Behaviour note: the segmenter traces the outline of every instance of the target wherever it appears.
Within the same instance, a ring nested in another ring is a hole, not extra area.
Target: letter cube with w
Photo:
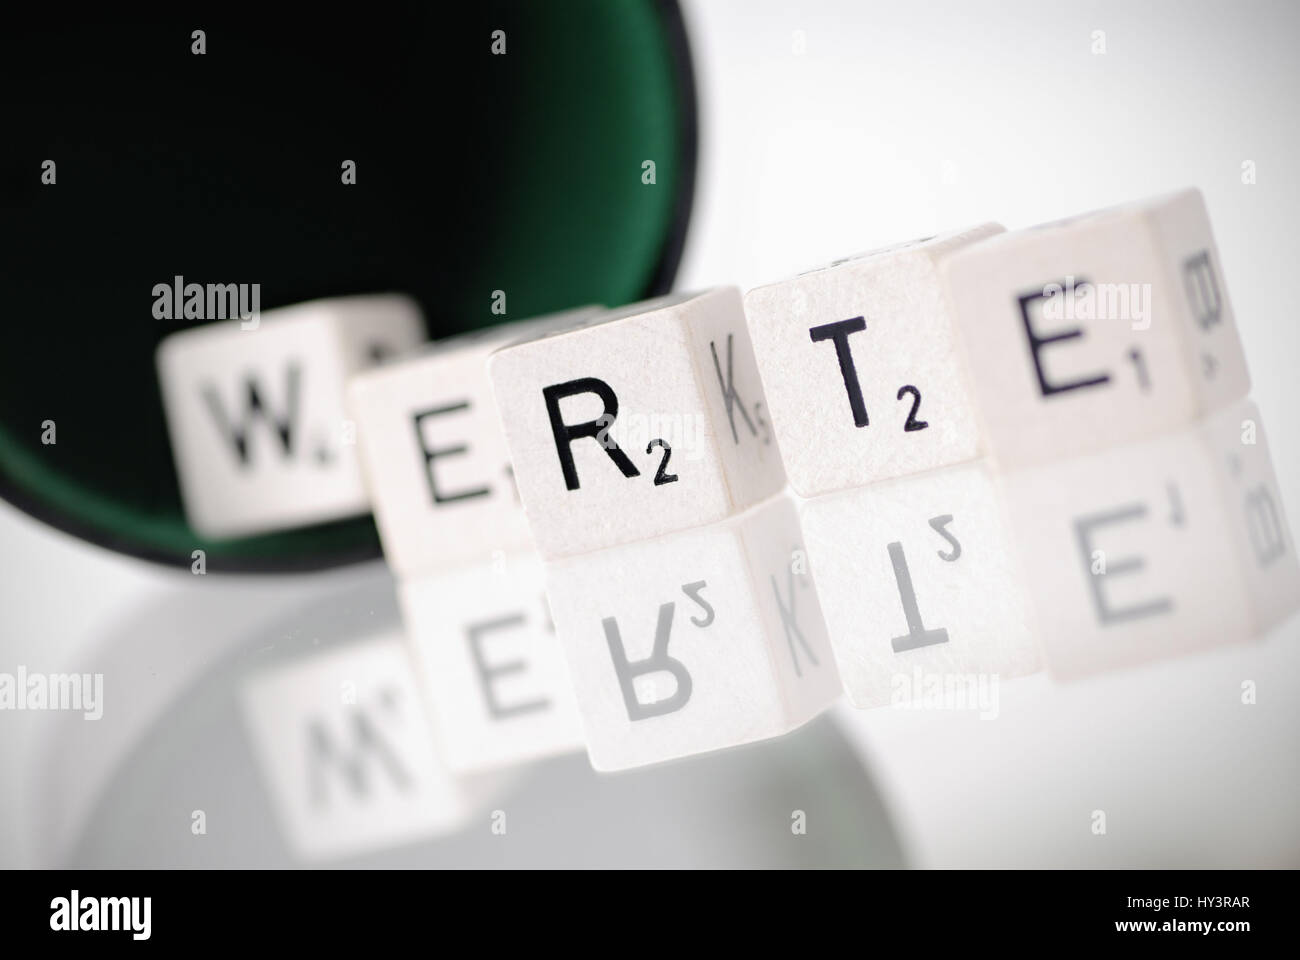
[[[301,861],[316,861],[366,853],[380,848],[411,843],[458,829],[501,788],[497,777],[458,777],[447,769],[438,754],[421,691],[403,640],[393,632],[382,630],[357,636],[354,641],[269,665],[244,677],[239,690],[240,712],[287,843]]]
[[[160,343],[155,357],[187,520],[199,535],[216,538],[241,536],[366,513],[370,507],[355,454],[355,428],[344,411],[344,389],[348,375],[385,357],[405,352],[424,338],[423,322],[416,304],[404,297],[387,295],[320,300],[269,311],[250,329],[235,321],[211,324],[173,334]]]
[[[523,505],[539,551],[546,557],[568,556],[718,521],[780,490],[785,475],[773,437],[737,289],[720,288],[706,292],[647,301],[604,314],[593,320],[504,348],[491,357],[489,369]]]
[[[593,552],[549,563],[547,587],[557,633],[565,652],[592,765],[599,770],[618,770],[778,736],[809,720],[834,700],[841,688],[815,589],[807,569],[794,506],[780,495],[742,515],[677,534]]]

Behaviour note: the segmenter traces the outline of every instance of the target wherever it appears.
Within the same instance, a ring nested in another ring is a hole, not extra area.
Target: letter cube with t
[[[971,459],[981,452],[976,416],[964,381],[956,332],[945,300],[938,267],[944,258],[1003,229],[994,223],[888,248],[844,260],[786,281],[754,289],[745,296],[745,307],[772,420],[792,488],[804,496],[813,496]]]
[[[597,770],[618,770],[777,736],[805,722],[833,701],[841,688],[805,555],[795,509],[786,497],[777,497],[743,515],[683,532],[555,561],[549,565],[547,585],[557,631],[566,652],[592,764]]]
[[[1181,426],[1248,393],[1249,379],[1209,221],[1199,192],[1193,190],[992,238],[954,254],[943,266],[947,291],[968,364],[973,396],[992,452],[1003,466],[1025,465],[1093,451]]]
[[[343,408],[347,376],[383,357],[407,350],[424,339],[423,322],[416,304],[402,296],[368,296],[320,300],[265,312],[255,325],[233,321],[183,331],[167,337],[158,347],[156,361],[186,516],[197,534],[215,538],[236,537],[367,513],[369,503],[355,455],[355,427]]]
[[[519,489],[538,548],[546,558],[575,554],[717,521],[778,491],[785,477],[769,423],[738,291],[721,288],[698,294],[669,297],[625,307],[580,325],[503,348],[490,359],[489,367]]]
[[[1033,624],[1032,606],[995,477],[986,461],[978,460],[911,477],[892,480],[806,501],[799,508],[811,566],[845,691],[855,707],[872,707],[896,701],[898,690],[912,690],[918,676],[922,686],[974,677],[993,683],[1039,670],[1042,659]]]
[[[242,712],[259,762],[290,845],[304,860],[354,855],[455,830],[499,787],[494,778],[457,778],[438,762],[432,733],[407,652],[399,637],[382,634],[264,670],[247,678],[241,691]]]
[[[434,343],[425,350],[353,376],[348,388],[349,409],[357,422],[361,459],[387,561],[400,578],[453,569],[468,560],[485,561],[498,551],[509,555],[532,548],[532,539],[519,498],[486,366],[490,354],[507,343],[600,314],[599,307],[589,307],[519,323],[504,325]]]
[[[1075,676],[1246,639],[1292,612],[1300,599],[1300,580],[1294,546],[1253,406],[1245,402],[1233,405],[1206,422],[1088,456],[1010,473],[1005,478],[1008,508],[1037,612],[1049,665],[1058,676]]]

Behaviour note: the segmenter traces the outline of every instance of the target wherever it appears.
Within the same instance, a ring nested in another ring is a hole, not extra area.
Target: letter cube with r
[[[785,476],[769,424],[739,294],[733,287],[668,298],[632,305],[581,324],[504,348],[491,358],[489,366],[520,493],[538,549],[547,557],[570,555],[718,521],[780,490]]]
[[[555,561],[549,565],[547,587],[555,624],[568,661],[592,763],[598,770],[615,770],[732,746],[782,734],[812,718],[838,696],[841,688],[814,587],[807,569],[794,505],[780,495],[739,516],[674,534]]]

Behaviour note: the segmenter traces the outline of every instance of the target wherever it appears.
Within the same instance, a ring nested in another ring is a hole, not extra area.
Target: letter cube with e
[[[556,626],[568,660],[592,765],[599,770],[618,770],[777,736],[809,720],[837,697],[841,688],[806,559],[794,506],[779,496],[741,516],[669,536],[629,544],[553,562],[548,569],[548,591]]]
[[[1293,611],[1300,600],[1300,582],[1293,541],[1263,443],[1242,443],[1244,422],[1258,423],[1258,414],[1249,403],[1238,403],[1208,421],[1097,454],[1007,474],[1005,481],[1009,510],[1037,613],[1050,669],[1060,677],[1072,677],[1246,639]]]
[[[563,654],[548,610],[542,561],[530,552],[462,565],[462,569],[400,582],[399,591],[406,626],[423,673],[442,757],[454,773],[474,772],[580,749],[583,742],[574,696]]]
[[[497,550],[512,554],[532,547],[532,540],[519,498],[486,367],[488,355],[508,342],[599,314],[601,308],[589,307],[521,323],[503,325],[432,344],[427,350],[354,376],[348,386],[349,408],[357,422],[362,463],[388,563],[401,578],[456,567],[468,560],[485,561]]]
[[[985,461],[978,460],[915,476],[889,481],[804,502],[800,510],[812,571],[845,690],[854,706],[871,707],[893,702],[898,689],[909,690],[915,676],[944,680],[970,676],[1007,679],[1040,670],[1042,657],[1033,626],[1032,608],[993,472]]]
[[[754,289],[745,296],[745,308],[775,432],[793,489],[808,497],[973,459],[982,451],[976,416],[964,382],[957,336],[945,298],[938,268],[944,258],[1003,229],[995,223],[895,246],[840,261],[786,281]]]
[[[974,398],[990,449],[1003,467],[1028,465],[1098,450],[1180,427],[1247,394],[1249,378],[1209,221],[1199,191],[1189,191],[994,237],[955,253],[943,266],[947,291],[966,357]]]
[[[423,323],[416,304],[402,296],[369,296],[319,300],[265,312],[256,326],[245,330],[237,320],[174,333],[161,342],[155,356],[187,520],[198,534],[214,538],[243,536],[366,513],[369,503],[355,455],[355,427],[344,412],[344,389],[349,374],[387,355],[403,352],[424,339]]]
[[[538,549],[547,557],[570,555],[718,521],[780,490],[785,476],[770,428],[739,295],[733,287],[652,300],[601,315],[593,321],[503,348],[490,359],[489,368],[520,493]]]
[[[456,778],[439,763],[432,732],[405,645],[397,635],[377,635],[251,675],[240,692],[243,714],[256,754],[291,847],[305,860],[353,855],[450,831],[460,826],[497,788],[493,778]]]

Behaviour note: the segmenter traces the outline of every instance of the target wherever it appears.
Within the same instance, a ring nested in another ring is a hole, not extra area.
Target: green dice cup
[[[197,536],[185,523],[154,365],[154,350],[163,336],[209,320],[155,320],[153,287],[160,283],[259,283],[263,310],[320,297],[399,291],[419,300],[432,338],[588,303],[621,304],[668,290],[676,269],[691,207],[696,143],[694,87],[681,16],[674,3],[652,0],[518,0],[467,5],[415,4],[379,13],[362,6],[346,17],[221,7],[221,12],[137,14],[113,21],[31,14],[46,19],[11,25],[0,40],[0,79],[11,104],[2,180],[0,271],[5,282],[5,340],[0,352],[0,495],[32,515],[93,543],[148,560],[190,566],[194,549],[205,550],[208,570],[298,571],[378,557],[379,541],[370,516],[248,538],[214,541]],[[356,184],[341,182],[346,160],[356,162]],[[45,160],[55,161],[55,184],[41,183]],[[506,315],[491,312],[497,290],[506,292]],[[45,421],[55,421],[55,444],[42,443]],[[505,55],[491,52],[497,30],[505,32]],[[193,53],[195,29],[204,30],[205,54]]]

